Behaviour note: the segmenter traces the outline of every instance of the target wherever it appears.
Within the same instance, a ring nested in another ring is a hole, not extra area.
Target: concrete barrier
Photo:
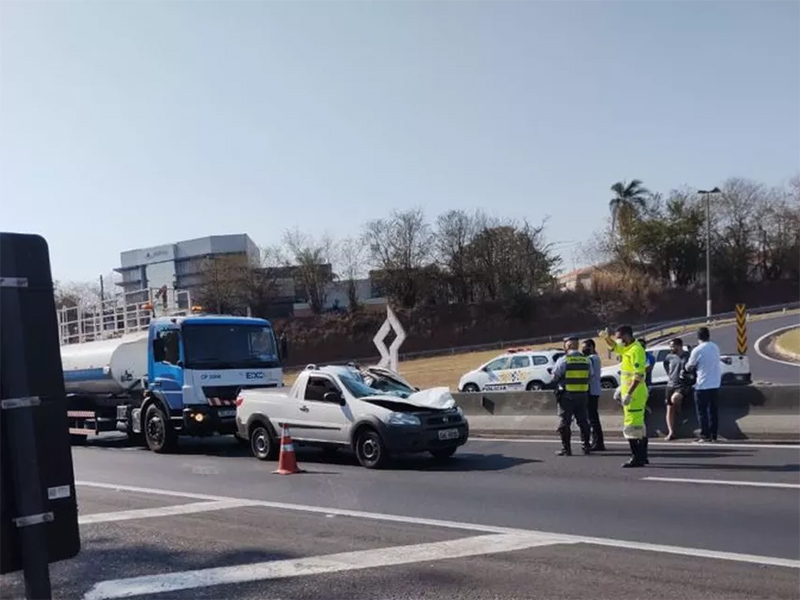
[[[719,395],[719,435],[721,439],[735,440],[786,441],[800,442],[800,385],[776,385],[772,386],[728,386],[721,388]],[[550,391],[537,392],[511,392],[457,393],[453,395],[468,417],[472,433],[476,435],[493,436],[554,435],[557,424],[555,395]],[[649,437],[662,437],[666,435],[665,387],[653,387],[647,407],[646,423]],[[613,398],[613,390],[604,390],[598,407],[606,437],[621,437],[622,408]],[[691,438],[699,428],[693,399],[685,399],[676,429],[680,437]]]

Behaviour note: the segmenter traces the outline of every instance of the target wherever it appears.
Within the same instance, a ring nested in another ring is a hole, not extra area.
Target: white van
[[[736,384],[745,385],[752,382],[748,357],[743,355],[721,355],[720,359],[722,364],[722,385],[732,385]],[[666,385],[668,380],[667,374],[663,363],[670,351],[668,344],[651,347],[647,347],[647,352],[652,353],[655,358],[655,362],[651,376],[653,386]],[[619,386],[619,378],[620,364],[604,367],[601,372],[601,384],[603,388],[615,388]],[[684,346],[684,349],[688,354],[691,350],[692,346]]]

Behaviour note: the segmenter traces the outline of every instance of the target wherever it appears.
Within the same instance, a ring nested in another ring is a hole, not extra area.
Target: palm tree
[[[624,226],[630,222],[631,218],[637,214],[639,210],[644,209],[650,193],[643,185],[641,180],[634,179],[629,183],[624,181],[613,184],[610,189],[616,195],[609,201],[609,208],[611,212],[612,220],[612,232],[616,231],[618,222]]]

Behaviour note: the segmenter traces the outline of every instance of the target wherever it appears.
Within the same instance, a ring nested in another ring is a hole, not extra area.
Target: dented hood
[[[412,408],[420,408],[444,410],[455,407],[455,401],[448,387],[437,387],[413,393],[406,398],[393,398],[385,396],[379,396],[362,398],[361,400],[385,406],[391,405],[391,409],[398,409],[403,405],[407,405]]]

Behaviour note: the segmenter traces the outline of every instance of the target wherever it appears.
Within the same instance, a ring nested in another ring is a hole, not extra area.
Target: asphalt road
[[[270,474],[276,464],[256,461],[229,439],[183,443],[179,454],[160,456],[110,440],[73,450],[84,549],[77,559],[52,565],[54,596],[60,598],[323,598],[657,598],[800,598],[800,448],[728,445],[651,444],[651,466],[623,471],[624,445],[612,444],[608,453],[564,458],[554,457],[555,443],[548,441],[472,441],[450,461],[438,462],[425,457],[403,459],[382,472],[365,470],[346,452],[331,457],[312,449],[298,449],[298,459],[308,473],[284,477]],[[0,577],[0,597],[23,597],[18,575]]]
[[[763,358],[756,352],[754,347],[757,340],[764,335],[781,328],[793,325],[800,325],[800,314],[788,315],[750,322],[747,327],[748,345],[748,354],[753,382],[763,382],[787,384],[797,384],[800,380],[800,366],[794,366],[783,364]],[[722,354],[733,354],[737,351],[736,325],[732,325],[711,329],[711,337],[718,345]],[[681,336],[688,344],[697,345],[697,340],[695,334],[686,334]]]

